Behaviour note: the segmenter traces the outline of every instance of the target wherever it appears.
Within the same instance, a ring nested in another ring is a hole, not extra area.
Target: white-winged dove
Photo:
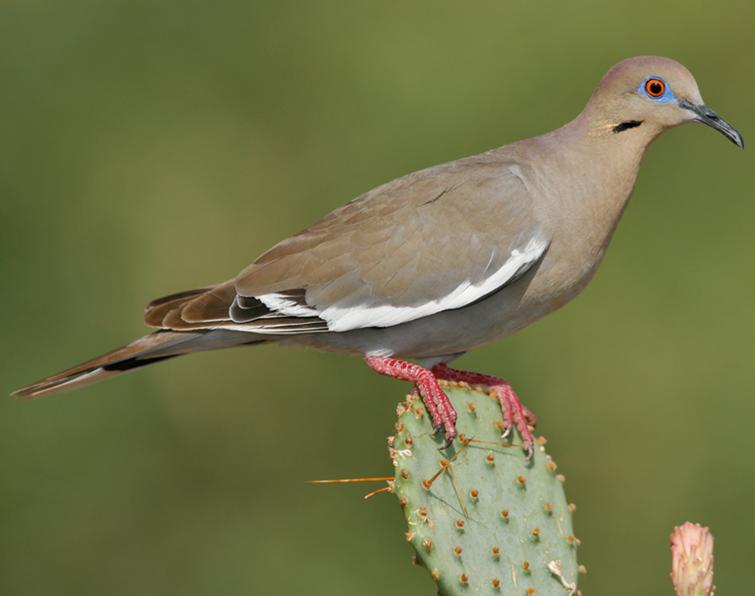
[[[717,130],[743,148],[742,136],[704,104],[693,76],[683,65],[663,57],[637,57],[620,62],[603,77],[581,114],[558,130],[480,154],[415,172],[371,190],[301,232],[277,244],[231,280],[212,287],[182,292],[155,300],[146,307],[145,322],[158,330],[126,346],[20,389],[14,395],[35,397],[78,387],[148,364],[187,353],[247,344],[273,343],[305,346],[359,355],[378,372],[415,383],[437,429],[443,429],[448,442],[454,439],[456,414],[437,380],[457,380],[486,386],[500,397],[507,430],[516,425],[526,449],[531,450],[533,415],[524,408],[510,386],[500,378],[448,368],[449,361],[476,347],[511,334],[565,304],[583,289],[595,272],[633,188],[643,154],[651,141],[666,129],[689,122],[701,122]]]

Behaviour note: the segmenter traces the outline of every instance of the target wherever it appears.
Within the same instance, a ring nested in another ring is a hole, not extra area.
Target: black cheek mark
[[[640,126],[644,122],[640,121],[632,120],[630,121],[623,122],[617,125],[612,129],[614,133],[619,133],[629,129],[635,128]]]

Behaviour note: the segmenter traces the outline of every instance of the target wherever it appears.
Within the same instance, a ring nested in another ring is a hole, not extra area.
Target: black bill
[[[696,121],[700,122],[720,132],[739,147],[744,149],[744,142],[740,133],[730,124],[709,108],[704,105],[697,105],[685,100],[679,100],[679,106],[693,112],[696,116]]]

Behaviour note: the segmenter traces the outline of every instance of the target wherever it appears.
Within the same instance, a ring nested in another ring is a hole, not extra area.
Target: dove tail
[[[35,382],[12,393],[16,397],[31,399],[75,389],[119,375],[130,370],[192,352],[217,349],[234,346],[262,343],[266,340],[252,334],[219,330],[205,330],[193,332],[178,332],[161,330],[140,338],[125,346]]]

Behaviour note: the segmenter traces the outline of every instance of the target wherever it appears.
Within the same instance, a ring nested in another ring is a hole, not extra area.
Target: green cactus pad
[[[390,453],[395,469],[393,490],[398,497],[408,523],[406,538],[416,550],[418,563],[427,568],[443,596],[514,594],[543,596],[576,594],[578,541],[573,534],[571,515],[573,508],[566,501],[561,475],[539,439],[532,461],[528,461],[517,433],[508,444],[501,439],[502,416],[498,400],[494,397],[458,384],[445,384],[445,388],[458,413],[457,428],[460,436],[445,450],[442,433],[434,433],[427,412],[418,397],[412,396],[399,405],[395,436],[389,439]]]

